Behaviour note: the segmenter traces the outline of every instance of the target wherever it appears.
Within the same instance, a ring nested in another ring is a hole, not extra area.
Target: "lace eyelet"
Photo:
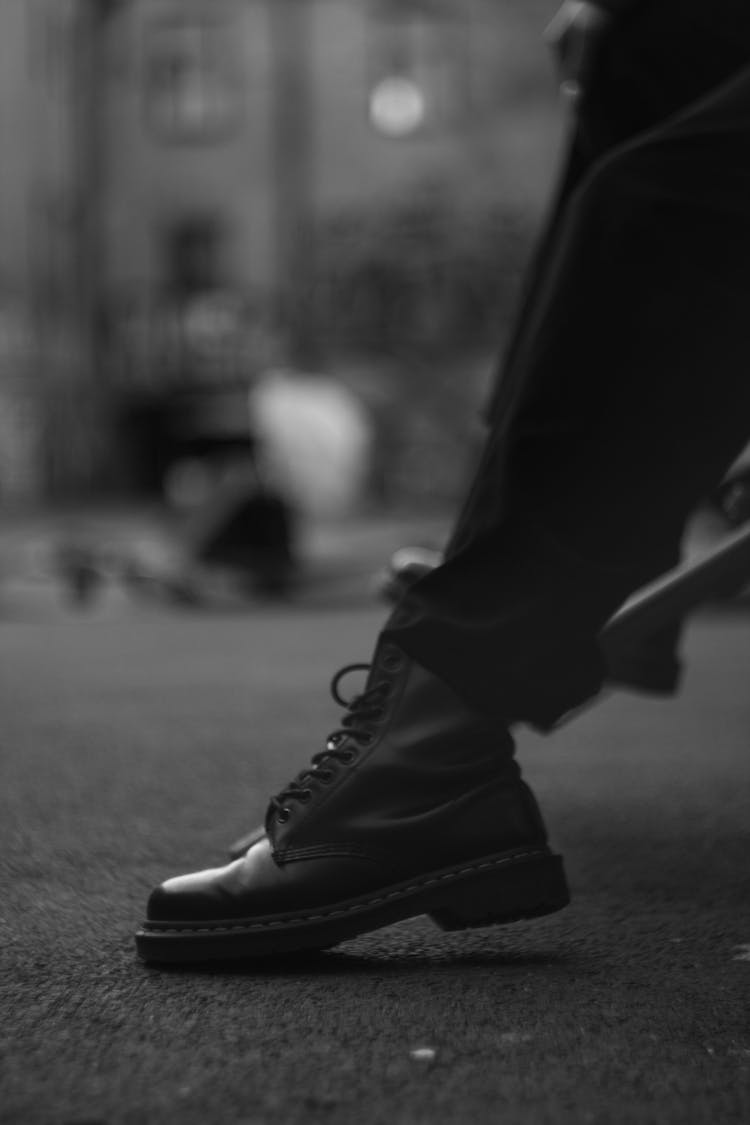
[[[354,761],[357,756],[355,750],[347,750],[340,753],[339,759],[343,764],[348,764]]]
[[[312,799],[314,794],[312,789],[308,788],[299,795],[298,800],[304,804],[308,804]]]
[[[276,819],[279,824],[284,824],[290,819],[291,815],[291,811],[288,807],[284,807],[278,811],[276,815]]]
[[[396,672],[401,670],[404,665],[404,657],[396,650],[388,650],[383,655],[381,662],[381,666],[386,670],[390,672]]]
[[[326,785],[330,784],[333,780],[335,776],[335,771],[329,768],[324,768],[316,771],[316,778],[321,784]]]

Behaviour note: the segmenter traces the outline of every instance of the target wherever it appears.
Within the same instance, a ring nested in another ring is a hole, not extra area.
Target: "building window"
[[[465,118],[468,109],[469,53],[470,42],[469,23],[466,12],[433,0],[378,0],[371,9],[371,41],[368,110],[370,125],[383,136],[396,139],[458,127]]]
[[[238,122],[240,103],[238,75],[233,56],[231,22],[227,19],[186,14],[155,20],[148,25],[145,55],[144,93],[146,118],[150,129],[160,139],[179,142],[202,142],[220,140],[233,132]]]

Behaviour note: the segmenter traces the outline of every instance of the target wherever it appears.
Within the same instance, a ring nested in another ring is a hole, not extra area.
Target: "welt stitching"
[[[274,853],[279,862],[283,863],[310,858],[358,858],[374,862],[382,862],[382,858],[376,856],[355,845],[336,845],[322,844],[293,848],[279,849]]]
[[[182,934],[203,933],[213,934],[278,928],[299,922],[323,920],[334,917],[341,917],[368,907],[382,904],[394,899],[401,898],[415,891],[456,879],[461,876],[474,872],[501,867],[523,859],[550,855],[545,851],[535,850],[462,868],[458,870],[418,881],[402,889],[354,904],[345,908],[339,908],[272,921],[244,924],[240,922],[223,926],[176,927],[156,922],[147,922],[148,929],[145,933],[178,933]]]

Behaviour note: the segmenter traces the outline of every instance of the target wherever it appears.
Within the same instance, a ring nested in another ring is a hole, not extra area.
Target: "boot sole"
[[[143,960],[153,963],[194,963],[248,959],[329,948],[345,940],[418,915],[427,914],[442,930],[451,931],[508,923],[556,912],[567,905],[570,897],[561,857],[543,849],[508,852],[427,874],[359,898],[299,912],[255,918],[216,921],[176,922],[146,921],[136,934],[136,950]]]

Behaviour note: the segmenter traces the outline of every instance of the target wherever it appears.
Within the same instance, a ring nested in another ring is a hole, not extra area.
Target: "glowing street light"
[[[398,138],[410,135],[422,126],[425,120],[427,107],[424,93],[417,83],[407,77],[399,76],[389,76],[380,81],[371,92],[369,109],[371,122],[378,131],[389,137]]]

